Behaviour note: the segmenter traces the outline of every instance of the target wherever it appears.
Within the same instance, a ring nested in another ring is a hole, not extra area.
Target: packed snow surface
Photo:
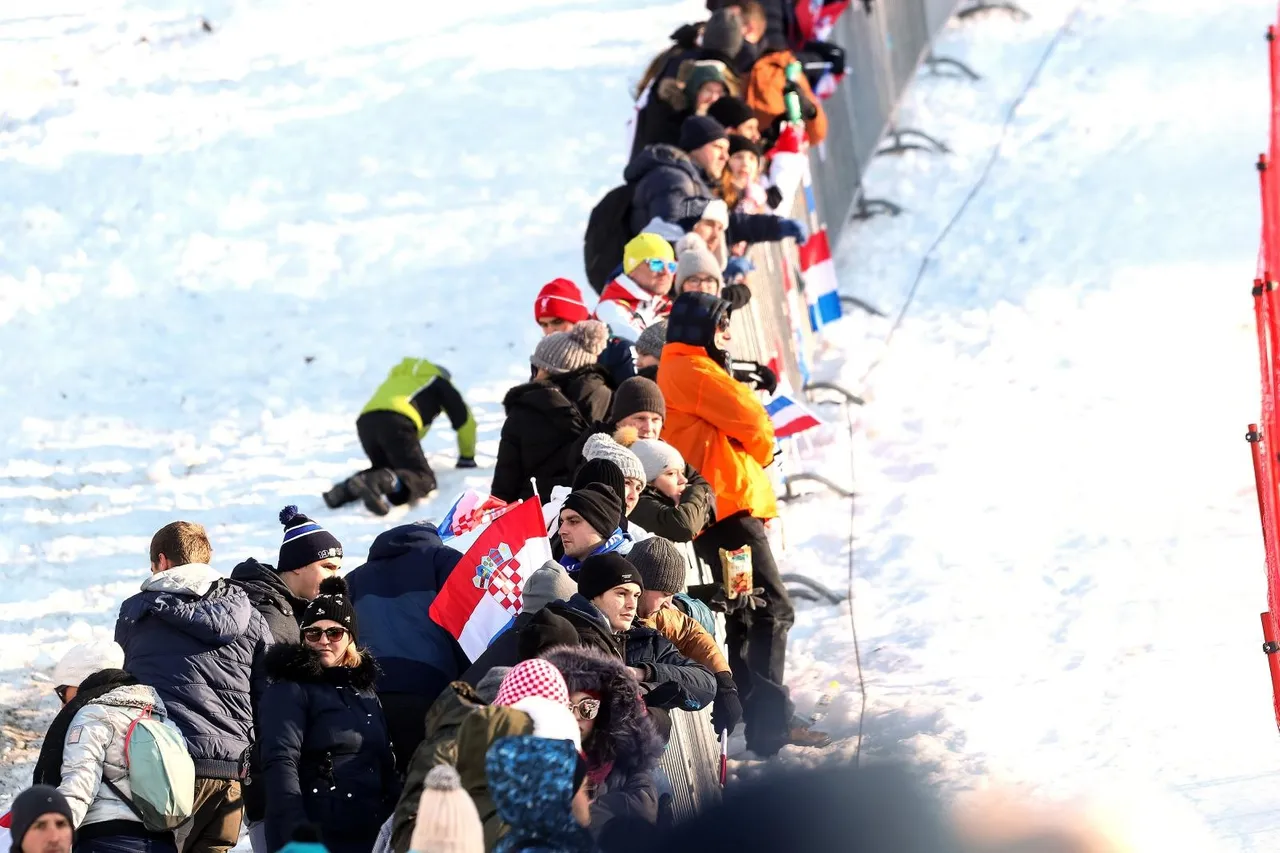
[[[849,523],[854,522],[853,593],[867,697],[861,756],[915,759],[950,793],[996,788],[1108,805],[1144,850],[1280,850],[1280,753],[1257,615],[1266,606],[1259,529],[1245,429],[1259,409],[1250,293],[1259,227],[1253,159],[1265,144],[1268,89],[1264,30],[1276,7],[1261,0],[1026,1],[1029,21],[994,13],[950,24],[935,49],[977,69],[980,82],[921,75],[903,102],[899,122],[944,138],[954,154],[913,153],[872,163],[867,190],[905,205],[904,215],[855,225],[842,240],[841,287],[894,315],[904,306],[922,256],[983,172],[1011,106],[1064,23],[1066,29],[1011,123],[992,172],[935,255],[887,349],[888,321],[851,317],[831,329],[817,372],[863,394],[849,443],[842,410],[822,407],[832,424],[807,453],[808,464],[858,489],[853,503],[816,493],[784,509],[785,566],[844,592],[850,579]],[[464,486],[487,487],[490,471],[455,472],[453,437],[442,420],[425,441],[443,486],[435,500],[386,520],[322,507],[320,491],[363,465],[352,419],[387,368],[407,354],[446,364],[478,412],[482,465],[492,465],[505,389],[527,376],[526,357],[539,336],[529,306],[537,287],[558,274],[581,278],[580,239],[587,212],[622,169],[629,86],[675,25],[702,15],[702,2],[499,0],[483,4],[368,2],[340,10],[294,0],[7,0],[0,9],[0,660],[9,792],[28,778],[34,747],[56,705],[46,675],[69,644],[110,634],[117,605],[143,579],[150,533],[177,516],[207,524],[223,571],[249,555],[275,562],[281,505],[296,502],[340,536],[354,567],[378,532],[399,520],[437,517]],[[800,710],[838,739],[830,754],[855,752],[861,703],[848,607],[801,604],[788,675]],[[783,760],[819,760],[796,749]]]

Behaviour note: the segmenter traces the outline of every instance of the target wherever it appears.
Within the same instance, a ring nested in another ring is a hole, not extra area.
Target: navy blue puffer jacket
[[[369,853],[383,823],[392,812],[401,791],[384,715],[372,688],[378,672],[372,657],[366,655],[358,668],[323,668],[316,653],[302,644],[273,647],[266,661],[271,680],[259,707],[263,780],[266,791],[266,838],[269,850],[276,851],[289,841],[295,829],[305,823],[317,825],[330,853]]]
[[[425,522],[396,527],[377,536],[370,550],[368,561],[345,577],[361,628],[361,642],[376,659],[382,673],[376,686],[379,693],[409,693],[435,699],[449,683],[457,679],[469,663],[454,638],[428,617],[429,608],[462,554],[443,544],[435,526]]]
[[[265,685],[262,663],[272,639],[265,620],[255,609],[243,590],[224,579],[205,564],[188,564],[151,575],[142,585],[142,592],[122,602],[114,638],[124,651],[124,668],[142,683],[154,687],[185,738],[199,778],[240,779],[247,769],[248,751],[253,738],[253,699]]]

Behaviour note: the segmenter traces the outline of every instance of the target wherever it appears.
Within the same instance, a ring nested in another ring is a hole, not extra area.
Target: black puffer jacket
[[[509,502],[533,496],[529,478],[536,478],[540,500],[546,503],[554,486],[570,484],[575,460],[570,459],[569,447],[591,423],[603,419],[609,408],[613,393],[609,371],[595,364],[577,370],[516,386],[509,391],[503,401],[507,416],[502,428],[491,493],[496,497]]]
[[[644,148],[624,169],[624,181],[635,186],[630,224],[632,233],[640,233],[654,217],[689,228],[700,218],[708,203],[715,197],[706,176],[687,154],[671,145],[657,144]],[[782,240],[781,217],[765,214],[747,214],[734,212],[729,215],[728,243],[755,243]]]
[[[657,817],[657,789],[653,774],[664,748],[662,738],[639,696],[639,685],[618,659],[594,649],[559,647],[543,655],[563,674],[570,692],[583,691],[596,693],[604,700],[593,731],[582,743],[588,763],[589,789],[592,801],[590,831],[596,838],[614,818],[632,818],[654,823]]]
[[[679,505],[651,486],[644,488],[629,519],[648,532],[676,543],[690,542],[715,521],[715,496],[706,480],[692,466],[686,465],[684,473],[688,482],[681,494]]]
[[[244,590],[253,606],[265,619],[274,643],[279,644],[297,644],[300,640],[298,623],[308,603],[294,596],[272,566],[261,563],[254,559],[247,559],[236,566],[231,572],[230,582]]]
[[[372,657],[366,654],[359,668],[323,668],[316,653],[303,645],[277,646],[267,654],[266,669],[272,681],[262,699],[258,715],[266,803],[266,836],[269,851],[281,848],[304,822],[317,825],[331,853],[369,853],[384,821],[393,811],[400,789],[384,716],[373,688],[378,672]]]

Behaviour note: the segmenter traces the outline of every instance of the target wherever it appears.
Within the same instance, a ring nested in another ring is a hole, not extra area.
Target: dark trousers
[[[373,469],[390,469],[400,479],[400,489],[387,497],[390,503],[398,505],[424,498],[436,488],[436,478],[422,449],[416,426],[412,420],[399,412],[387,411],[375,411],[360,415],[356,422],[358,437]]]
[[[425,738],[425,717],[434,699],[419,694],[387,692],[378,694],[385,716],[398,772],[403,778],[416,749]]]
[[[163,837],[158,837],[158,834],[145,834],[141,832],[137,836],[121,835],[83,838],[77,841],[73,847],[74,853],[178,853],[173,840],[172,833],[168,833]]]
[[[773,557],[763,522],[745,513],[739,513],[717,522],[695,540],[694,546],[699,558],[711,565],[717,582],[723,583],[723,570],[719,549],[733,550],[748,544],[751,548],[754,586],[763,589],[765,607],[754,609],[744,608],[726,616],[728,661],[743,705],[746,741],[749,749],[762,755],[772,755],[788,742],[794,710],[784,680],[787,637],[794,620],[794,610]]]

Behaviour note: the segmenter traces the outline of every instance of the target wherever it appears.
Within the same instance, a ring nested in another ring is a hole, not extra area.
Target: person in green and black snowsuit
[[[424,359],[406,358],[394,367],[362,411],[356,422],[358,437],[372,466],[333,486],[324,496],[327,506],[336,508],[358,499],[375,514],[386,515],[392,505],[400,505],[423,498],[436,489],[438,483],[419,442],[441,411],[446,413],[456,433],[459,451],[458,468],[475,468],[476,423],[469,408],[451,381],[450,373],[444,368]]]

